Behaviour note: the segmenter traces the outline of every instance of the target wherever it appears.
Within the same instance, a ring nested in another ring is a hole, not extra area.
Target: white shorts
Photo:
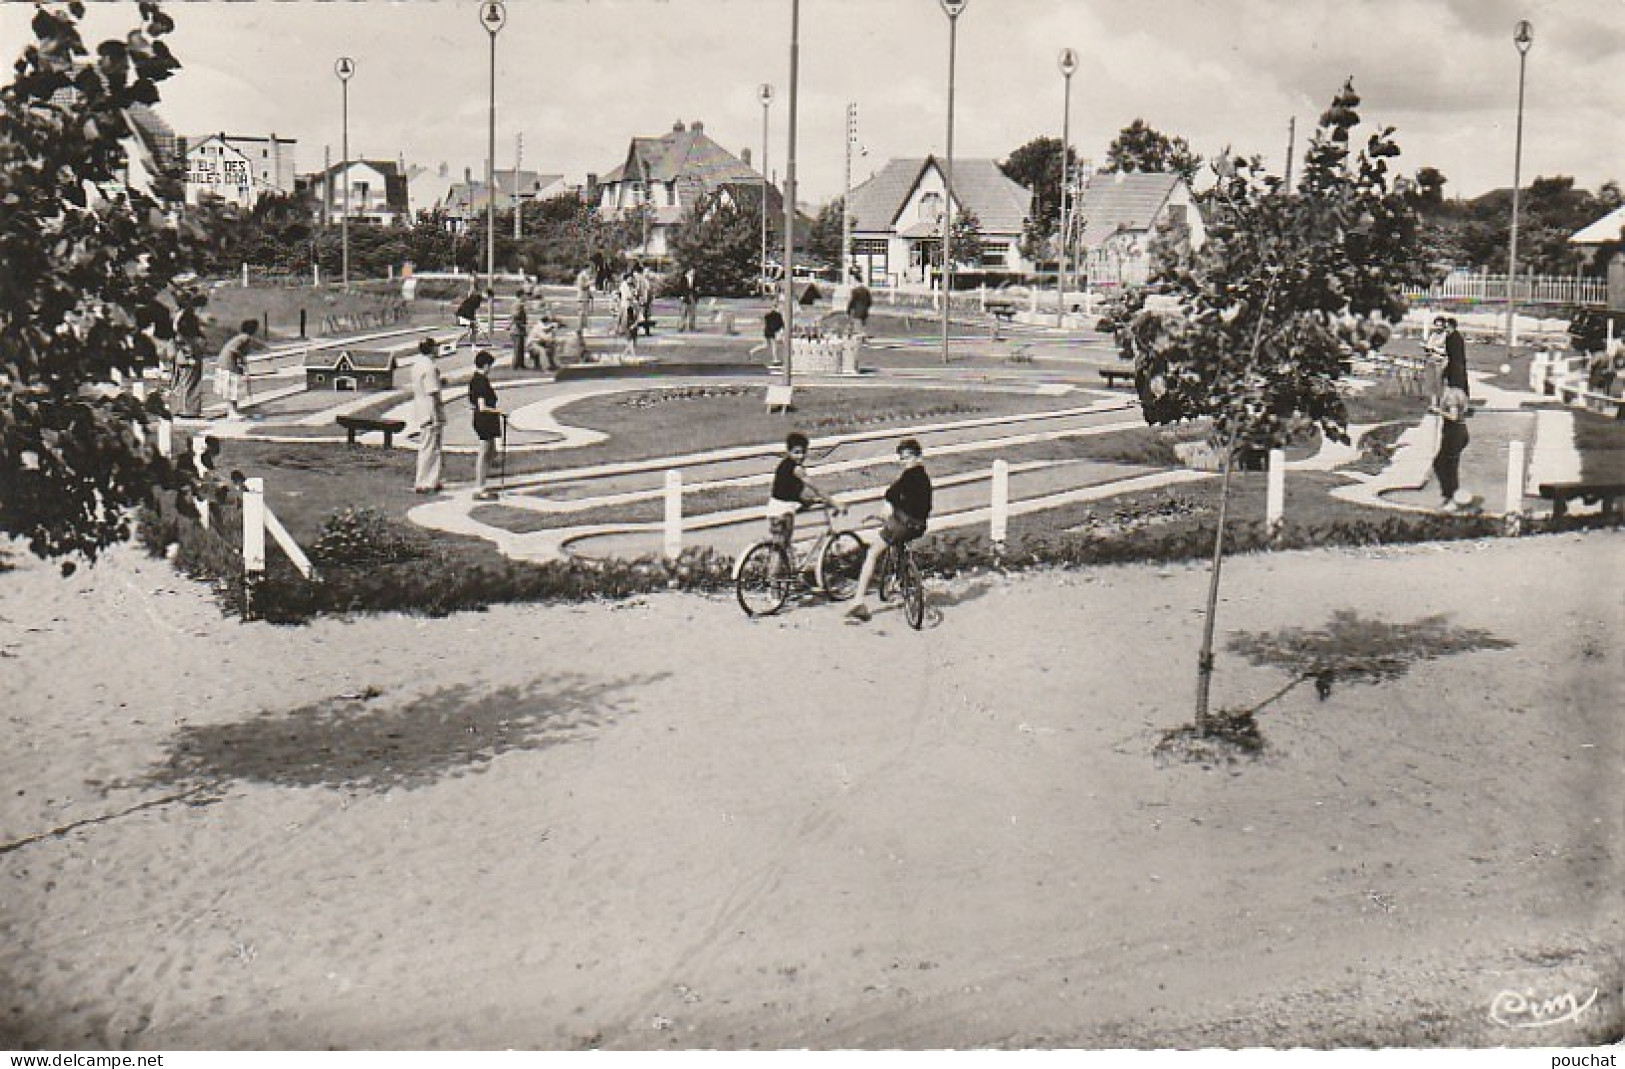
[[[792,515],[800,511],[801,507],[800,502],[785,501],[771,497],[765,509],[765,518],[771,519],[788,514]]]
[[[226,401],[234,403],[248,396],[248,390],[245,376],[231,371],[225,368],[218,368],[216,372],[215,385],[215,391],[218,396]]]

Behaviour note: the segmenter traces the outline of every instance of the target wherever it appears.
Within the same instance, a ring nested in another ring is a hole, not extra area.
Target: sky
[[[1531,20],[1535,38],[1526,62],[1521,178],[1570,174],[1583,189],[1625,178],[1620,62],[1625,55],[1625,0],[969,0],[957,23],[954,63],[954,156],[1003,158],[1035,136],[1061,137],[1068,96],[1057,53],[1071,46],[1081,59],[1071,83],[1069,135],[1079,155],[1100,164],[1115,133],[1138,117],[1208,158],[1227,145],[1283,171],[1293,119],[1298,161],[1319,115],[1347,77],[1353,76],[1366,129],[1394,125],[1404,174],[1429,165],[1445,173],[1447,196],[1468,197],[1513,184],[1520,62],[1512,37],[1518,19]],[[487,152],[491,49],[477,0],[208,0],[165,5],[178,26],[168,41],[184,68],[161,86],[161,112],[178,133],[292,136],[300,172],[320,169],[325,145],[339,160],[344,109],[334,63],[342,55],[355,61],[348,103],[350,155],[482,173]],[[761,166],[763,113],[756,87],[773,84],[766,164],[780,178],[787,158],[792,0],[511,0],[496,51],[497,167],[513,167],[520,134],[525,168],[578,180],[617,167],[632,136],[657,136],[678,122],[703,121],[708,136]],[[859,143],[851,166],[854,185],[894,158],[946,151],[950,22],[936,0],[800,0],[797,150],[800,201],[818,206],[844,189],[846,106],[857,104]],[[134,2],[91,3],[85,41],[121,35],[138,22]],[[0,3],[0,49],[13,58],[28,42],[31,4]]]

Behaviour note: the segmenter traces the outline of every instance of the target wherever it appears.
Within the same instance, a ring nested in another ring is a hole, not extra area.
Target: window
[[[1007,267],[1009,246],[1007,243],[984,243],[982,250],[981,266],[988,267]]]
[[[1182,204],[1169,204],[1167,208],[1166,217],[1168,222],[1176,226],[1185,227],[1187,223],[1187,206]]]
[[[935,192],[928,192],[921,197],[918,209],[918,219],[922,221],[934,221],[939,220],[943,212],[942,203],[942,194]]]

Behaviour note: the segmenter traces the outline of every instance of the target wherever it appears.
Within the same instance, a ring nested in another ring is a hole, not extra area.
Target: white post
[[[1509,518],[1522,513],[1525,477],[1525,442],[1515,439],[1509,443],[1508,466],[1505,485],[1505,502],[1504,515]]]
[[[246,573],[262,573],[265,568],[265,522],[264,479],[256,477],[245,479],[243,497],[243,548],[244,568]]]
[[[313,287],[319,288],[321,284],[320,269],[319,262],[313,261],[312,267],[313,277]]]
[[[157,439],[158,450],[161,456],[168,458],[173,455],[173,439],[172,435],[173,425],[171,420],[161,418],[158,422]]]
[[[665,473],[664,552],[668,558],[675,559],[680,555],[682,546],[682,476],[680,470],[672,469]]]
[[[249,284],[249,267],[245,261],[241,266],[241,288],[248,288]]]
[[[990,536],[992,541],[999,544],[1005,543],[1007,537],[1009,510],[1008,504],[1009,490],[1009,463],[1002,459],[995,459],[992,466],[991,491],[991,527]]]
[[[1285,460],[1283,449],[1271,449],[1268,454],[1266,528],[1268,537],[1272,539],[1279,535],[1284,525]]]
[[[131,391],[136,400],[141,402],[145,402],[147,395],[147,385],[144,379],[139,377],[131,380]]]

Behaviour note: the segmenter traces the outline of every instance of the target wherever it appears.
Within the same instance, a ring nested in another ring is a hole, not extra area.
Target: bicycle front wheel
[[[879,548],[876,567],[873,580],[878,598],[881,602],[888,602],[895,593],[896,583],[896,571],[894,563],[895,549],[888,543],[882,542]]]
[[[790,581],[795,578],[779,547],[773,543],[763,542],[751,546],[742,559],[736,573],[735,581],[736,597],[741,607],[751,618],[776,613],[788,598]]]
[[[910,627],[918,631],[923,627],[924,615],[924,595],[922,579],[911,554],[907,549],[898,547],[898,585],[902,595],[905,617]]]
[[[819,584],[829,599],[835,601],[846,600],[854,594],[868,547],[858,535],[850,531],[843,531],[827,541],[817,560],[817,576]]]

